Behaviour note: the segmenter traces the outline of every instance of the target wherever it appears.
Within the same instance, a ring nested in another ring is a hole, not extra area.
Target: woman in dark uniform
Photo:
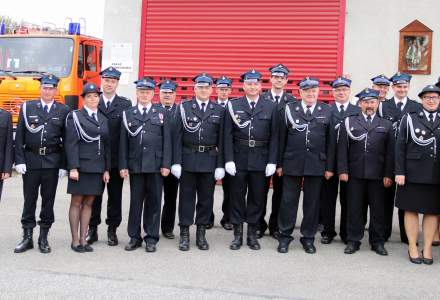
[[[418,111],[409,113],[402,118],[396,144],[396,182],[398,186],[396,194],[396,206],[405,211],[404,221],[406,233],[409,241],[408,250],[409,259],[412,263],[419,264],[423,263],[429,265],[433,264],[432,253],[432,244],[438,223],[438,216],[440,212],[440,137],[440,115],[438,111],[440,100],[440,88],[429,84],[418,94],[422,101],[422,105]],[[417,242],[419,226],[418,214],[423,214],[423,248],[421,258],[418,253]]]
[[[96,84],[89,83],[84,86],[82,96],[84,100],[84,105],[83,109],[71,112],[68,116],[66,122],[66,134],[65,149],[67,160],[67,166],[69,170],[69,178],[67,192],[72,195],[69,216],[72,238],[71,249],[76,252],[92,252],[93,248],[86,243],[86,234],[90,219],[93,201],[95,196],[103,194],[104,183],[109,181],[110,154],[109,133],[107,120],[104,115],[98,112],[99,97],[101,92]],[[78,236],[78,227],[80,227],[80,233]]]

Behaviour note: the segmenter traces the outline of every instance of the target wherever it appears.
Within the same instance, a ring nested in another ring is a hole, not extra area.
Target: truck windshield
[[[53,74],[59,77],[67,77],[71,71],[74,46],[72,39],[58,37],[54,38],[50,37],[24,37],[8,37],[0,38],[0,70],[13,72],[16,76],[25,75],[32,76],[36,74],[47,73]]]

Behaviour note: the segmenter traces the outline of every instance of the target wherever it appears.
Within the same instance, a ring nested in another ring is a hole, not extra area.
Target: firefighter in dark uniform
[[[318,227],[320,194],[324,176],[327,180],[333,176],[327,165],[330,135],[331,108],[326,104],[318,101],[319,89],[319,79],[306,77],[299,84],[302,102],[290,103],[286,105],[284,118],[280,122],[280,148],[277,173],[283,176],[283,192],[278,221],[280,234],[278,252],[287,254],[290,242],[294,239],[291,235],[294,229],[302,184],[304,193],[303,202],[303,218],[301,226],[301,237],[300,241],[306,253],[312,254],[316,252],[314,244],[314,238]]]
[[[82,94],[84,106],[81,110],[71,112],[68,116],[66,122],[66,126],[65,149],[69,174],[67,189],[67,193],[71,195],[71,203],[69,209],[69,220],[72,238],[71,249],[75,252],[81,253],[88,252],[93,252],[94,250],[86,241],[87,229],[89,225],[94,199],[97,195],[101,195],[104,189],[104,184],[109,182],[110,177],[109,173],[111,161],[110,136],[107,118],[99,112],[98,108],[101,92],[98,86],[93,83],[88,83],[84,85]]]
[[[209,101],[212,90],[213,78],[206,73],[202,73],[193,78],[195,98],[180,104],[177,109],[176,130],[176,136],[173,148],[173,161],[172,172],[180,181],[179,204],[179,217],[180,233],[179,250],[188,251],[190,247],[190,239],[189,228],[194,222],[197,226],[196,235],[196,245],[201,250],[209,250],[209,245],[206,239],[206,227],[212,214],[214,196],[215,182],[224,178],[223,141],[224,109],[219,105]]]
[[[3,181],[11,177],[13,160],[13,141],[12,118],[11,113],[4,110],[0,108],[0,202],[3,188]]]
[[[103,114],[107,119],[111,134],[110,136],[111,142],[111,161],[110,180],[107,185],[107,192],[108,196],[107,203],[107,216],[106,223],[108,226],[108,246],[114,246],[118,245],[118,240],[116,232],[117,228],[120,224],[122,219],[121,205],[122,201],[122,196],[123,180],[119,175],[118,163],[119,141],[121,123],[122,111],[131,106],[131,101],[124,97],[117,95],[116,92],[121,74],[117,69],[110,67],[100,72],[101,78],[102,93],[99,103],[99,112]],[[87,238],[87,243],[92,244],[98,240],[98,226],[101,222],[102,195],[96,197],[93,203],[93,208]]]
[[[379,115],[384,118],[392,122],[396,137],[401,118],[407,113],[416,112],[421,108],[419,103],[407,97],[410,84],[411,77],[412,76],[404,73],[398,72],[391,77],[392,84],[392,88],[394,95],[393,97],[381,103],[382,105],[381,110],[379,110]],[[392,214],[393,209],[389,200],[386,205],[386,210],[385,241],[390,237],[392,230]],[[400,236],[403,243],[408,243],[408,240],[406,236],[404,225],[404,211],[399,209],[398,214],[399,218]],[[391,188],[394,192],[396,188],[394,184]]]
[[[128,109],[123,112],[121,128],[119,163],[121,177],[126,178],[130,175],[130,206],[128,222],[128,233],[130,240],[124,249],[131,252],[142,245],[141,228],[141,222],[146,234],[144,238],[147,252],[155,252],[157,243],[159,239],[163,177],[169,176],[170,170],[172,149],[171,142],[171,130],[166,110],[159,104],[151,104],[154,95],[155,83],[151,78],[145,77],[136,82],[137,105]]]
[[[225,177],[222,179],[223,197],[222,208],[223,216],[220,223],[225,230],[232,230],[233,228],[230,217],[231,211],[231,202],[230,175],[225,173]],[[220,105],[226,109],[229,101],[230,101],[229,96],[232,91],[232,80],[226,76],[222,75],[215,82],[215,88],[217,95],[217,99],[216,103]],[[207,229],[213,226],[215,216],[213,211],[210,219],[210,223]]]
[[[24,233],[23,239],[13,251],[19,253],[33,248],[33,229],[36,225],[35,213],[39,189],[42,200],[39,225],[40,225],[40,235],[38,241],[39,250],[43,253],[52,252],[47,239],[49,230],[54,221],[54,213],[53,209],[58,179],[66,176],[65,163],[65,157],[63,147],[63,139],[65,131],[65,120],[69,110],[67,106],[54,100],[59,80],[55,75],[44,75],[40,80],[41,86],[40,91],[41,99],[23,103],[19,116],[15,140],[15,162],[17,172],[23,175],[23,184],[24,204],[21,222]]]
[[[358,251],[364,234],[364,203],[367,202],[370,208],[369,239],[371,250],[380,255],[388,255],[384,245],[384,205],[385,187],[389,187],[392,183],[394,161],[394,133],[391,122],[377,115],[377,111],[379,104],[378,96],[380,92],[367,88],[357,95],[362,113],[357,116],[347,117],[340,127],[338,146],[338,173],[341,181],[347,182],[347,245],[343,253],[352,254]]]
[[[438,152],[440,148],[440,115],[439,111],[440,95],[440,88],[433,85],[427,85],[418,95],[422,101],[418,112],[408,113],[402,118],[396,143],[396,164],[395,169],[397,189],[396,196],[396,206],[405,212],[404,220],[406,232],[408,237],[408,253],[410,262],[417,264],[433,265],[432,243],[438,228],[438,217],[440,213],[440,203],[439,199],[440,189],[440,162]],[[417,246],[419,229],[419,214],[423,214],[423,245],[421,257]]]
[[[288,81],[289,69],[282,64],[278,64],[269,68],[271,75],[271,81],[272,85],[271,90],[262,94],[262,98],[269,100],[277,104],[277,108],[281,117],[284,117],[284,111],[285,105],[296,101],[295,97],[284,90]],[[272,177],[268,179],[267,190],[268,195],[270,184],[270,179],[272,179],[272,186],[273,190],[272,199],[272,210],[269,219],[269,223],[268,225],[265,219],[267,204],[267,196],[266,196],[262,214],[260,220],[257,231],[257,237],[259,238],[263,237],[266,230],[268,227],[270,236],[277,238],[279,233],[278,222],[278,215],[282,194],[282,177],[275,173]]]
[[[379,106],[379,110],[381,110],[381,102],[385,101],[388,99],[386,97],[390,88],[391,82],[391,81],[388,77],[383,74],[371,78],[372,83],[372,87],[373,89],[378,91],[379,93],[379,98],[378,98],[380,102]]]
[[[260,96],[261,86],[261,74],[254,70],[244,73],[241,77],[243,81],[244,96],[229,102],[225,120],[225,169],[231,176],[231,201],[232,205],[231,218],[234,228],[234,238],[230,246],[230,250],[238,250],[243,244],[243,222],[248,223],[247,236],[247,244],[253,251],[261,248],[256,235],[257,228],[262,212],[266,194],[267,178],[273,175],[276,170],[278,143],[278,111],[275,103]]]
[[[175,223],[176,211],[176,205],[178,192],[179,180],[174,175],[170,174],[163,178],[163,184],[164,202],[162,210],[161,223],[161,228],[163,236],[168,239],[174,239],[175,237],[173,232]],[[176,111],[177,105],[175,104],[177,84],[170,80],[165,80],[160,83],[160,92],[159,96],[162,107],[167,111],[166,117],[169,121],[172,139],[172,143],[174,143],[174,130],[176,118]]]
[[[346,241],[347,204],[346,199],[346,182],[340,182],[338,176],[333,176],[329,179],[324,181],[321,192],[320,207],[320,214],[322,218],[323,230],[321,233],[321,244],[330,244],[336,235],[335,226],[335,219],[336,205],[339,189],[339,195],[341,211],[340,220],[340,227],[339,234],[342,241]],[[336,173],[337,169],[336,158],[337,160],[337,144],[339,128],[343,123],[344,119],[349,116],[359,115],[360,111],[360,107],[350,104],[351,83],[350,79],[343,77],[337,77],[332,83],[334,103],[331,106],[332,115],[331,118],[331,130],[330,134],[328,163],[329,169],[332,173]]]

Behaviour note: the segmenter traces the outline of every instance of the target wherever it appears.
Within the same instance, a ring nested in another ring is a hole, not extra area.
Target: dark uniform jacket
[[[67,160],[67,167],[69,170],[76,169],[80,172],[89,173],[102,173],[105,171],[110,171],[111,162],[110,135],[107,118],[98,111],[98,122],[88,114],[84,107],[83,109],[70,113],[67,118],[65,147]],[[74,124],[73,117],[74,112],[78,118],[80,125],[86,134],[90,137],[95,138],[100,135],[100,141],[86,142],[81,136],[80,129]]]
[[[103,96],[101,95],[98,107],[99,111],[108,119],[108,124],[110,133],[111,153],[111,169],[115,168],[116,169],[118,168],[119,154],[119,141],[121,125],[122,116],[122,112],[126,109],[132,106],[131,101],[124,97],[116,95],[115,96],[109,108],[107,110],[104,101]]]
[[[395,142],[393,129],[391,121],[381,118],[376,114],[372,121],[372,125],[368,126],[363,114],[359,114],[361,115],[348,117],[349,126],[348,129],[354,137],[359,137],[364,134],[367,134],[367,139],[363,139],[358,141],[351,138],[347,132],[345,123],[341,125],[340,129],[338,147],[338,174],[348,173],[350,177],[359,179],[382,180],[384,177],[393,178],[394,155],[394,148]]]
[[[207,106],[203,115],[196,100],[194,99],[181,103],[178,107],[176,113],[174,153],[173,158],[175,164],[182,164],[182,170],[190,172],[214,172],[216,168],[224,168],[223,150],[224,108],[219,104],[212,102],[207,102]],[[197,126],[201,124],[199,129],[193,133],[184,128],[181,112],[183,107],[185,114],[185,122],[191,127]],[[210,147],[204,150],[203,146]]]
[[[289,120],[286,120],[286,115],[280,122],[280,151],[278,167],[283,168],[283,174],[291,176],[324,176],[325,171],[328,170],[327,162],[328,148],[330,133],[331,108],[326,103],[317,102],[311,116],[307,117],[300,102],[286,104],[290,110],[295,126],[299,126],[304,128],[293,129]]]
[[[63,140],[65,133],[65,121],[69,110],[67,106],[57,102],[53,102],[52,107],[47,115],[44,111],[40,100],[34,100],[26,102],[26,118],[29,126],[34,129],[44,125],[43,130],[36,133],[32,133],[26,128],[25,119],[23,115],[23,105],[22,107],[19,116],[15,139],[15,164],[26,164],[28,170],[36,169],[59,168],[65,168],[65,159],[63,147]],[[46,155],[39,155],[45,153],[47,149]]]
[[[406,104],[400,112],[396,105],[393,97],[389,99],[382,102],[381,103],[382,108],[379,112],[380,116],[392,122],[395,130],[395,134],[397,134],[397,130],[399,126],[401,118],[408,112],[417,112],[420,108],[420,104],[417,102],[408,98]]]
[[[139,111],[138,106],[131,107],[125,111],[127,123],[121,122],[119,169],[128,169],[130,173],[156,173],[160,172],[160,168],[165,168],[170,169],[172,152],[170,120],[166,110],[161,105],[153,104],[144,118],[141,111]],[[127,129],[126,125],[133,135],[139,130],[138,134],[132,136]]]
[[[340,126],[343,126],[343,122],[347,116],[355,116],[361,113],[361,111],[359,107],[349,103],[346,109],[342,115],[339,111],[339,104],[335,102],[331,105],[332,114],[330,122],[331,126],[330,136],[328,156],[328,170],[334,173],[338,172],[337,171],[337,145],[339,130]]]
[[[249,121],[249,125],[244,128],[239,128],[234,122],[228,109],[226,109],[225,126],[225,162],[234,161],[236,166],[237,170],[252,171],[265,171],[267,163],[277,164],[278,143],[279,131],[278,125],[279,120],[277,106],[274,102],[267,100],[260,96],[253,113],[246,97],[244,96],[230,102],[233,109],[233,114],[238,122],[242,124]],[[255,147],[251,146],[255,143]]]
[[[12,117],[10,113],[0,108],[0,173],[12,173],[13,155],[13,138],[12,121]]]
[[[395,172],[396,175],[405,175],[408,182],[427,184],[436,184],[440,183],[440,163],[438,150],[440,152],[440,116],[438,112],[433,125],[430,124],[421,107],[418,112],[408,113],[413,124],[412,131],[408,124],[408,114],[403,117],[401,123],[398,136],[396,143]],[[435,141],[425,146],[418,145],[412,137],[411,130],[417,139],[423,140],[422,142],[434,137]]]

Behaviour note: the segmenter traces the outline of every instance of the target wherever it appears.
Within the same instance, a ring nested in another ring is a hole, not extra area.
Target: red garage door
[[[264,88],[270,88],[268,67],[280,63],[287,65],[293,73],[289,79],[288,90],[297,95],[297,81],[306,76],[317,76],[323,81],[321,99],[330,100],[328,83],[342,72],[345,5],[345,0],[285,0],[271,1],[249,0],[225,0],[216,2],[203,0],[143,0],[139,76],[151,76],[158,81],[164,78],[170,78],[179,82],[178,98],[183,99],[192,96],[191,77],[200,72],[207,72],[216,77],[222,74],[229,76],[234,80],[234,96],[240,95],[239,75],[253,67],[264,74]]]

